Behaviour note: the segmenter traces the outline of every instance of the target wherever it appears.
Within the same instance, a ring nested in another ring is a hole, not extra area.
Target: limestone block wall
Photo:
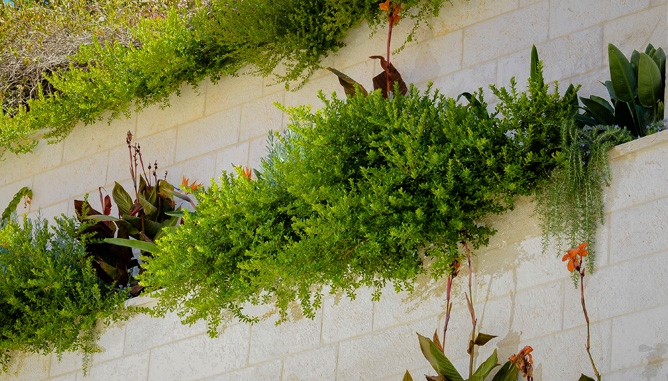
[[[139,315],[127,323],[107,329],[100,339],[103,352],[96,354],[88,375],[84,378],[78,355],[18,356],[9,373],[0,375],[0,380],[228,380],[399,379],[407,368],[418,380],[423,373],[432,373],[417,346],[416,331],[429,336],[442,325],[446,284],[423,279],[413,294],[397,294],[388,288],[379,302],[371,302],[370,290],[361,290],[353,302],[342,296],[330,296],[313,321],[295,316],[294,321],[275,328],[276,315],[257,325],[231,324],[219,338],[209,339],[202,324],[183,327],[175,316],[158,320]],[[316,91],[341,93],[336,77],[320,70],[299,91],[291,92],[267,79],[252,77],[225,78],[216,84],[205,81],[196,88],[184,87],[167,108],[152,107],[123,120],[78,127],[65,141],[52,145],[40,144],[34,153],[0,161],[0,205],[6,205],[18,188],[30,186],[35,198],[26,213],[46,217],[73,213],[72,200],[89,193],[94,196],[101,185],[110,192],[115,181],[130,187],[125,136],[128,129],[137,138],[147,161],[157,161],[171,183],[180,183],[182,175],[205,183],[234,165],[257,166],[265,151],[267,132],[284,128],[290,121],[274,104],[320,106]],[[442,92],[451,96],[491,84],[508,85],[514,75],[522,88],[529,73],[530,46],[535,44],[545,65],[546,80],[559,80],[562,91],[571,83],[583,84],[581,95],[607,95],[599,82],[607,79],[607,43],[613,43],[627,54],[648,44],[667,47],[666,22],[668,7],[665,0],[453,0],[432,23],[433,29],[421,28],[417,40],[392,59],[406,81],[425,89],[429,80]],[[613,183],[606,193],[606,224],[599,230],[597,272],[587,278],[588,307],[592,324],[592,351],[606,380],[666,379],[668,375],[668,260],[668,133],[663,132],[612,150]],[[530,200],[522,200],[514,212],[485,221],[500,230],[487,248],[477,253],[474,265],[476,311],[482,331],[500,336],[480,356],[486,356],[496,344],[502,360],[526,345],[533,346],[537,380],[577,379],[581,370],[591,374],[584,348],[584,324],[578,294],[556,252],[542,253],[540,234]],[[339,68],[371,89],[371,78],[382,69],[367,56],[384,53],[385,36],[382,30],[370,40],[368,29],[364,25],[350,33],[347,46],[325,60],[324,65]],[[447,341],[448,353],[462,371],[467,366],[466,344],[470,323],[463,296],[464,277],[454,286],[455,304]],[[393,41],[400,41],[409,26],[399,26]],[[151,300],[133,300],[150,305]],[[495,101],[487,91],[489,104]]]

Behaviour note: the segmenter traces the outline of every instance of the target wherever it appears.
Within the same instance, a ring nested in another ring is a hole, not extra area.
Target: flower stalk
[[[586,248],[589,243],[585,243],[578,245],[578,248],[568,250],[566,256],[565,254],[561,261],[568,261],[567,267],[569,271],[574,272],[576,271],[579,276],[580,284],[581,302],[586,323],[587,336],[586,349],[597,380],[601,381],[601,376],[597,369],[591,353],[590,335],[590,321],[586,307],[584,291],[584,286],[585,268],[582,259],[589,254]]]

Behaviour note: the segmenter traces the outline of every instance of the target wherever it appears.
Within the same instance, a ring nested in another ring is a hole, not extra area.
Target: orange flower
[[[588,255],[588,251],[584,248],[588,245],[588,243],[585,243],[578,245],[578,248],[568,250],[566,255],[561,259],[564,261],[568,260],[568,264],[567,266],[569,271],[572,272],[576,269],[579,270],[582,258]]]
[[[181,189],[182,189],[187,192],[193,192],[203,185],[202,183],[196,184],[198,183],[194,182],[191,185],[190,182],[189,178],[185,178],[185,176],[184,175],[182,181],[181,185]]]
[[[400,4],[396,4],[391,2],[391,0],[388,0],[383,3],[379,3],[379,8],[389,14],[388,21],[395,24],[402,18],[399,15],[399,11],[403,9]]]
[[[510,356],[509,360],[522,372],[524,377],[529,377],[531,380],[533,376],[532,372],[533,370],[533,362],[532,355],[530,354],[533,350],[533,348],[529,346],[525,346],[522,350],[515,355]]]
[[[250,181],[252,177],[252,173],[251,169],[247,166],[243,168],[243,172],[242,173],[245,178]]]

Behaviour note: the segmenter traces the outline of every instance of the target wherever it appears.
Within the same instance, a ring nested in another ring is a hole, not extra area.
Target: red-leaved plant
[[[381,56],[375,55],[368,58],[379,59],[383,71],[373,78],[373,82],[374,90],[380,89],[384,98],[389,98],[391,93],[398,90],[403,95],[407,94],[408,89],[399,72],[390,62],[391,54],[391,41],[393,28],[401,19],[400,12],[402,9],[400,2],[388,0],[383,3],[379,4],[380,9],[388,14],[388,18],[389,28],[388,32],[386,58]],[[346,95],[353,96],[359,92],[364,95],[369,94],[363,86],[347,75],[334,68],[328,67],[327,69],[337,75]]]

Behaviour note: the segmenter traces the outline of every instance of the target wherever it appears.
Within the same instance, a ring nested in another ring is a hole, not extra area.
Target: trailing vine
[[[0,117],[0,156],[4,150],[19,153],[30,152],[43,134],[52,142],[64,139],[79,122],[90,124],[100,121],[104,112],[108,111],[111,119],[156,103],[163,103],[185,83],[195,86],[209,76],[215,81],[224,76],[238,75],[241,68],[248,68],[251,74],[266,76],[272,73],[285,84],[304,80],[317,69],[323,57],[340,49],[349,30],[366,20],[374,30],[385,19],[379,14],[378,0],[355,0],[344,2],[333,0],[302,1],[298,0],[235,0],[231,1],[213,1],[202,6],[199,2],[184,7],[168,7],[169,1],[149,13],[155,17],[137,17],[131,14],[112,18],[116,24],[125,17],[134,20],[126,25],[121,36],[89,36],[52,67],[40,72],[41,77],[29,80],[35,85],[27,94],[22,91],[1,91],[0,97],[3,107]],[[413,31],[430,16],[437,15],[441,6],[450,0],[409,0],[401,3],[407,11],[406,17],[414,20]],[[0,10],[10,19],[23,13],[23,8],[2,4]],[[37,23],[52,23],[63,22],[60,17],[40,17]],[[0,51],[13,50],[11,38],[0,44]],[[113,9],[114,0],[107,0],[105,10]],[[31,42],[43,51],[40,39]],[[33,66],[45,61],[38,58],[31,61]],[[18,78],[14,87],[24,86]],[[0,72],[0,89],[5,75]],[[51,12],[57,15],[60,8],[55,7]],[[56,5],[68,2],[59,0]]]

